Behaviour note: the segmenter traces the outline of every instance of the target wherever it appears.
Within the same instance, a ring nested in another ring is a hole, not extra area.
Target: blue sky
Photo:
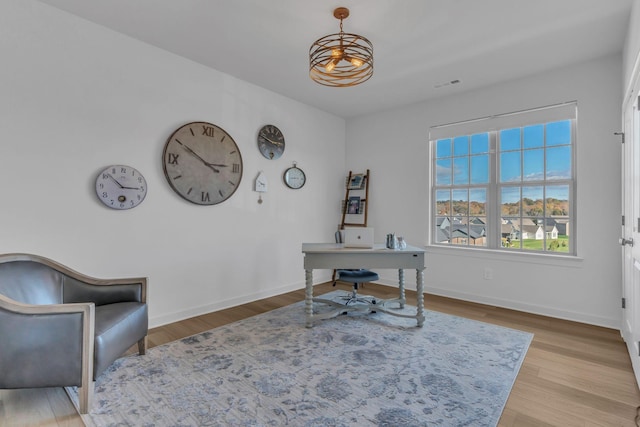
[[[570,179],[572,169],[571,120],[562,121],[501,130],[498,132],[499,147],[497,179],[502,183],[512,183],[523,186],[523,196],[536,200],[543,197],[543,186],[526,186],[527,182],[540,182],[546,178],[548,184],[559,179]],[[469,136],[462,136],[436,141],[436,185],[487,184],[490,179],[490,133],[482,133]],[[546,197],[569,200],[569,189],[567,185],[547,185]],[[503,191],[504,203],[516,202],[519,198],[519,191]],[[485,193],[476,193],[471,195],[471,200],[485,202],[476,198]]]

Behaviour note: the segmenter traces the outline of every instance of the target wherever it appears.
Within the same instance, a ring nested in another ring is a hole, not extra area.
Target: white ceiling
[[[88,20],[246,81],[345,118],[376,112],[473,89],[621,51],[627,30],[632,0],[343,0],[321,1],[289,0],[39,0]],[[344,31],[363,35],[374,44],[374,75],[369,81],[353,88],[330,88],[315,83],[308,77],[308,54],[311,44],[322,36],[339,31],[339,21],[333,17],[333,9],[339,6],[349,7],[351,14],[344,22]],[[461,80],[460,84],[439,86],[453,80]]]

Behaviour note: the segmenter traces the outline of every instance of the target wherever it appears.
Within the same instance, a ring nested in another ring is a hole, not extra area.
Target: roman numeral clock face
[[[213,124],[204,122],[192,122],[184,125],[176,130],[166,142],[163,152],[163,167],[165,176],[173,190],[187,201],[200,205],[212,205],[220,203],[232,196],[239,186],[242,176],[243,166],[241,154],[233,138],[221,128]]]

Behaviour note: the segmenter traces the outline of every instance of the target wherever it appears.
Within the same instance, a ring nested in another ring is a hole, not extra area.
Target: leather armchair
[[[145,354],[148,329],[147,278],[99,279],[84,275],[47,258],[34,254],[0,254],[0,351],[0,389],[78,386],[79,412],[86,413],[90,410],[95,378],[137,342],[139,355]]]

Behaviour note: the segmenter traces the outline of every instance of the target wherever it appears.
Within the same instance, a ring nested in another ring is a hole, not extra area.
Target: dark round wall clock
[[[264,157],[271,160],[278,159],[283,154],[285,147],[285,141],[284,136],[278,127],[269,124],[262,127],[258,134],[257,141],[259,150]]]

